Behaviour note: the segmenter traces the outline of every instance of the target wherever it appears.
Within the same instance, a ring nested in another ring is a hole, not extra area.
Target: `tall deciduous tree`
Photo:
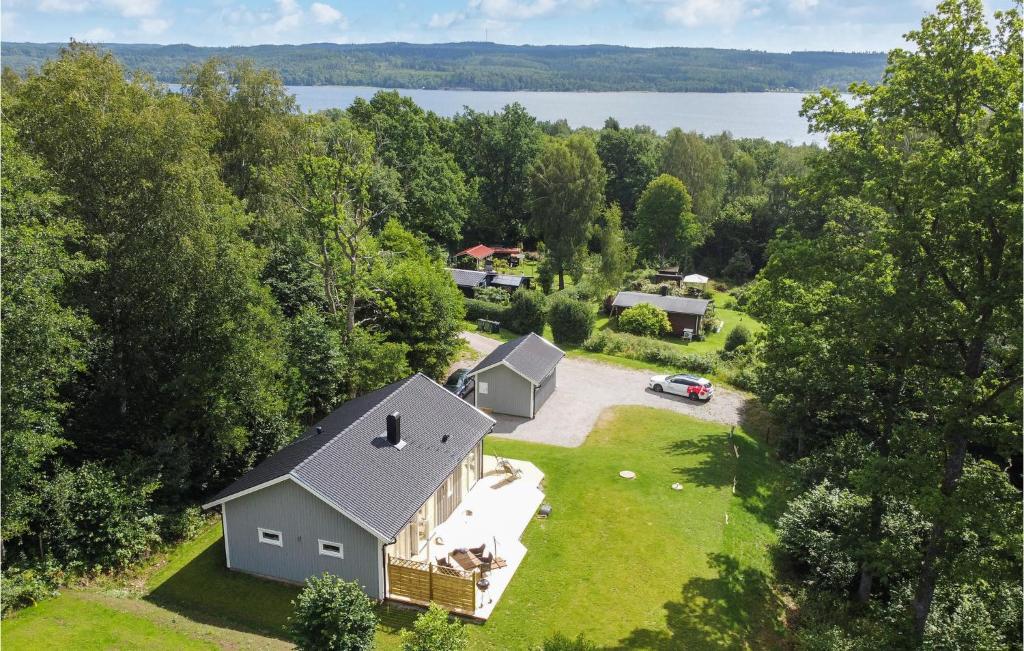
[[[915,51],[893,50],[881,84],[855,86],[856,106],[827,91],[806,100],[805,111],[815,129],[831,134],[829,150],[817,161],[803,198],[822,209],[807,213],[778,246],[794,267],[784,271],[782,262],[765,276],[777,300],[763,306],[774,313],[765,352],[793,370],[790,381],[809,385],[823,368],[846,368],[854,377],[829,391],[816,406],[799,397],[790,408],[827,424],[864,432],[902,472],[916,474],[902,492],[930,523],[916,569],[914,596],[906,605],[917,637],[925,636],[938,583],[971,585],[1020,575],[1019,544],[1007,543],[1007,533],[986,522],[1009,479],[984,459],[1002,462],[1020,453],[1021,313],[1021,21],[1016,11],[1000,14],[997,34],[989,32],[980,0],[949,0],[909,35]],[[787,341],[786,314],[817,335]],[[992,566],[974,561],[981,554],[1007,559]],[[872,581],[862,573],[860,587],[870,594]]]
[[[260,451],[276,448],[287,435],[282,328],[270,295],[259,283],[260,257],[243,236],[248,221],[237,200],[220,180],[218,167],[208,152],[215,135],[196,117],[184,99],[137,75],[130,82],[114,58],[75,44],[19,85],[4,114],[19,129],[24,143],[51,171],[69,212],[79,218],[85,235],[83,253],[103,265],[68,289],[69,304],[87,313],[97,327],[88,376],[76,383],[67,436],[76,443],[80,456],[121,460],[134,470],[161,478],[160,500],[171,502],[199,494],[226,473],[234,474]]]
[[[405,200],[395,214],[405,228],[428,237],[439,244],[451,246],[459,241],[468,212],[469,193],[464,176],[452,153],[443,147],[444,123],[415,104],[410,98],[391,92],[379,91],[368,101],[358,98],[347,111],[353,122],[362,129],[374,135],[377,152],[383,162],[398,172]]]
[[[516,243],[526,234],[529,217],[529,170],[540,151],[542,133],[535,119],[517,102],[505,107],[500,113],[486,114],[467,109],[465,113],[455,116],[455,130],[451,147],[477,194],[478,204],[468,220],[464,236],[469,240]]]
[[[558,276],[559,289],[564,289],[564,273],[574,264],[587,242],[590,227],[601,210],[605,181],[605,173],[592,139],[578,133],[565,140],[549,139],[530,173],[531,204],[533,213],[532,229],[544,242]]]
[[[38,492],[43,464],[64,443],[62,418],[68,406],[60,394],[76,374],[85,370],[90,322],[86,315],[64,304],[65,292],[89,270],[90,262],[68,250],[83,234],[79,222],[63,214],[63,198],[54,190],[55,182],[36,159],[25,153],[15,138],[14,129],[6,124],[2,131],[3,146],[2,207],[2,331],[2,419],[0,423],[0,450],[2,454],[2,541],[25,534],[33,511],[38,507]]]
[[[613,203],[606,206],[602,216],[603,224],[599,225],[600,257],[599,274],[601,279],[602,289],[606,290],[618,288],[627,272],[631,271],[635,258],[635,252],[626,241],[626,237],[622,225],[622,215],[618,205]]]
[[[597,151],[604,165],[608,179],[606,186],[606,200],[610,203],[617,203],[625,217],[627,224],[631,224],[636,204],[642,192],[658,173],[659,143],[657,136],[648,128],[640,127],[621,129],[616,121],[609,120],[598,136]]]
[[[636,216],[637,226],[634,236],[641,256],[660,265],[666,264],[672,261],[681,262],[688,258],[693,249],[703,241],[703,231],[691,209],[691,199],[684,184],[677,178],[663,173],[648,185],[638,203]]]
[[[660,161],[660,171],[682,180],[692,199],[694,213],[706,224],[712,223],[717,217],[725,189],[725,162],[718,147],[706,141],[698,134],[674,128],[667,131]]]

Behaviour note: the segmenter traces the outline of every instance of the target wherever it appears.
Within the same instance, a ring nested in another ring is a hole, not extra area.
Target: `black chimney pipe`
[[[396,411],[388,415],[386,419],[387,423],[387,439],[390,445],[397,446],[401,441],[401,413]]]

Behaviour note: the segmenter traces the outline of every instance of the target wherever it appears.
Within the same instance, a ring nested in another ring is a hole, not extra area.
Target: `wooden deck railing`
[[[477,573],[454,568],[448,568],[413,560],[397,558],[388,555],[389,596],[395,597],[416,603],[426,605],[432,601],[451,611],[473,616],[476,604],[476,583],[479,577]]]

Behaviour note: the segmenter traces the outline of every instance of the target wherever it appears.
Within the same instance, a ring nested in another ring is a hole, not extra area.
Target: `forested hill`
[[[230,59],[250,58],[259,66],[276,69],[289,85],[361,85],[397,88],[564,91],[702,91],[717,92],[786,90],[816,90],[823,86],[844,88],[853,81],[879,81],[886,59],[883,53],[800,52],[784,53],[703,48],[637,48],[603,45],[563,46],[520,46],[470,42],[442,44],[411,44],[407,43],[272,45],[245,47],[198,47],[187,45],[104,44],[130,69],[141,69],[167,82],[179,81],[181,68],[214,56]],[[53,57],[63,44],[3,43],[0,49],[4,64],[20,72]]]

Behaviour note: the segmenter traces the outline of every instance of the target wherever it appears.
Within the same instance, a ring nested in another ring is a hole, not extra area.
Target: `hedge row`
[[[466,319],[470,321],[475,321],[482,318],[495,321],[504,322],[506,313],[508,307],[504,305],[476,299],[466,298],[464,300],[466,311]]]
[[[583,348],[589,351],[624,357],[659,365],[675,367],[683,370],[700,373],[711,373],[715,371],[717,360],[713,355],[683,352],[674,345],[649,338],[604,330],[594,334],[584,342]]]

